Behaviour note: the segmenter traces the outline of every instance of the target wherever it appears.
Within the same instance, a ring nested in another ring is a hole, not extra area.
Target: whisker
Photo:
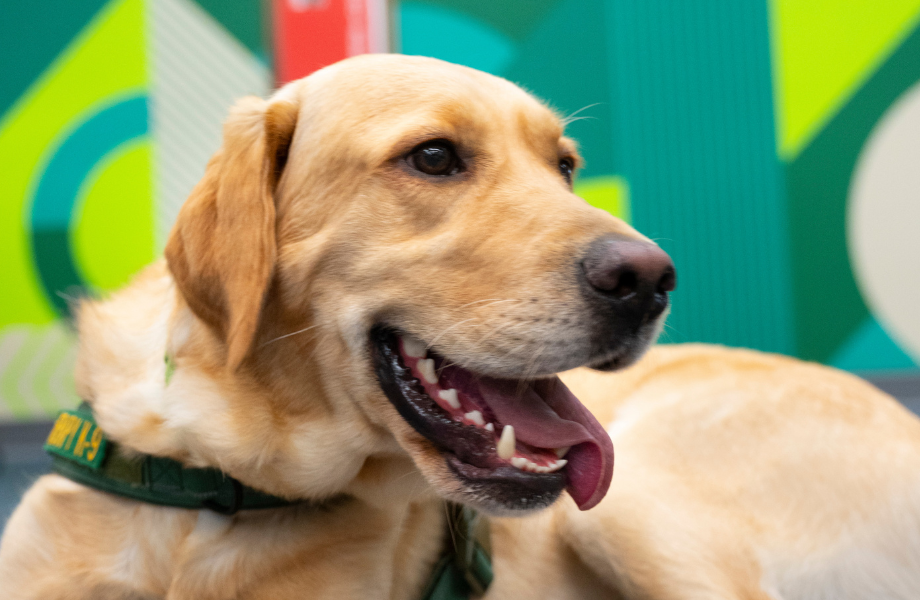
[[[465,323],[475,320],[475,316],[467,319],[460,321],[448,327],[443,330],[433,339],[427,342],[427,347],[432,348],[437,341],[443,337],[446,333],[455,328]]]
[[[522,325],[522,323],[509,322],[505,322],[500,324],[496,326],[490,331],[480,338],[475,344],[478,347],[489,338],[491,337],[500,331],[508,329],[514,327]]]
[[[661,342],[662,338],[665,338],[666,343],[674,343],[675,336],[679,336],[679,330],[678,330],[666,321],[665,322],[659,335],[657,342]]]
[[[531,355],[528,366],[524,371],[524,377],[519,380],[517,393],[520,398],[523,394],[527,386],[528,382],[532,381],[533,377],[537,370],[537,362],[547,348],[546,342],[543,342],[538,350]]]
[[[479,347],[485,340],[499,332],[511,328],[524,326],[526,323],[510,322],[503,322],[493,328],[475,342],[474,346]],[[445,361],[438,369],[439,373],[448,367],[459,364],[455,362],[449,362]],[[503,350],[500,347],[499,350]]]
[[[456,540],[452,520],[451,521],[450,508],[446,502],[441,502],[444,509],[446,518],[447,518],[448,529],[451,536],[452,544],[456,547]]]
[[[310,361],[316,360],[317,353],[321,348],[325,348],[326,346],[322,341],[324,339],[329,336],[326,334],[321,339],[321,343],[314,344],[313,350],[310,355]],[[320,335],[323,335],[322,329],[320,332]]]
[[[510,356],[513,357],[519,356],[522,350],[526,350],[528,346],[528,342],[523,341],[515,347],[511,349],[501,349],[506,357]]]
[[[459,364],[455,362],[444,362],[437,370],[438,377],[440,377],[441,372],[445,369],[452,366]]]
[[[578,117],[572,118],[564,122],[565,125],[568,125],[574,122],[582,120],[596,120],[597,118],[598,117],[590,116],[580,116],[582,117]]]
[[[264,343],[261,347],[266,346],[276,341],[299,334],[314,329],[320,325],[314,325],[300,330],[277,337]]]
[[[456,310],[459,310],[480,303],[488,302],[491,303],[485,306],[489,306],[504,302],[520,302],[520,299],[482,299],[465,304],[461,306]]]
[[[476,317],[470,317],[470,318],[462,320],[447,327],[432,339],[427,341],[426,344],[427,348],[432,348],[436,343],[441,338],[450,331],[468,322],[476,320]],[[479,300],[462,305],[458,310],[483,302],[488,303],[479,308],[484,308],[496,305],[497,304],[511,302],[522,303],[521,299],[487,299]]]
[[[601,104],[602,103],[594,103],[585,106],[569,114],[568,116],[561,119],[563,125],[567,125],[573,121],[573,117],[587,109],[592,108]]]

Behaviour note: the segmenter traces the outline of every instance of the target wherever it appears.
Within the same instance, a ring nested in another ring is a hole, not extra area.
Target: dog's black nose
[[[643,321],[658,317],[668,305],[668,293],[674,289],[676,284],[676,274],[672,259],[654,243],[609,236],[605,236],[592,243],[582,262],[586,280],[591,288],[605,297],[617,308],[625,309]]]

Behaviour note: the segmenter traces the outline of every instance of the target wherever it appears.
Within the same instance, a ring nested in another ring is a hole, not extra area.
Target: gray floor
[[[15,507],[24,491],[40,476],[48,471],[51,459],[41,450],[44,440],[51,428],[51,422],[45,423],[15,424],[0,424],[0,528],[4,525],[9,515]]]
[[[48,471],[50,460],[42,449],[42,445],[51,425],[47,423],[15,424],[0,424],[0,529],[4,525],[24,492],[33,481]],[[920,377],[871,377],[871,381],[879,387],[897,398],[908,408],[916,414],[920,415]]]
[[[916,376],[909,377],[867,377],[871,382],[884,391],[890,394],[899,400],[909,409],[916,414],[920,415],[920,377]]]

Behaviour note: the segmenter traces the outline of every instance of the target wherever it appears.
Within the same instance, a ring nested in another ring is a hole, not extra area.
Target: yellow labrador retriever
[[[712,348],[659,349],[625,373],[607,373],[635,362],[659,332],[676,276],[668,255],[627,225],[573,196],[570,182],[580,159],[556,115],[508,81],[430,59],[368,55],[345,61],[280,89],[270,100],[242,100],[227,121],[223,146],[183,208],[166,248],[166,263],[152,266],[120,294],[79,308],[78,388],[103,432],[128,458],[147,455],[220,470],[239,485],[294,502],[289,506],[235,512],[164,507],[102,492],[55,474],[39,479],[9,521],[0,548],[0,592],[9,599],[155,598],[204,600],[310,598],[420,598],[446,540],[443,498],[492,514],[495,579],[487,598],[901,598],[920,572],[916,490],[920,463],[918,423],[880,394],[850,377],[785,359]],[[614,456],[607,425],[621,457],[609,496]]]

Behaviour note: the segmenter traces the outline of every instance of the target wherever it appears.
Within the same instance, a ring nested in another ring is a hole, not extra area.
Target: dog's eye
[[[574,168],[574,163],[572,159],[568,158],[562,158],[559,162],[559,169],[561,173],[567,182],[571,185],[573,176]]]
[[[460,171],[460,161],[452,144],[445,140],[433,140],[425,143],[415,148],[407,158],[409,164],[415,169],[429,175],[444,176],[453,175]]]

